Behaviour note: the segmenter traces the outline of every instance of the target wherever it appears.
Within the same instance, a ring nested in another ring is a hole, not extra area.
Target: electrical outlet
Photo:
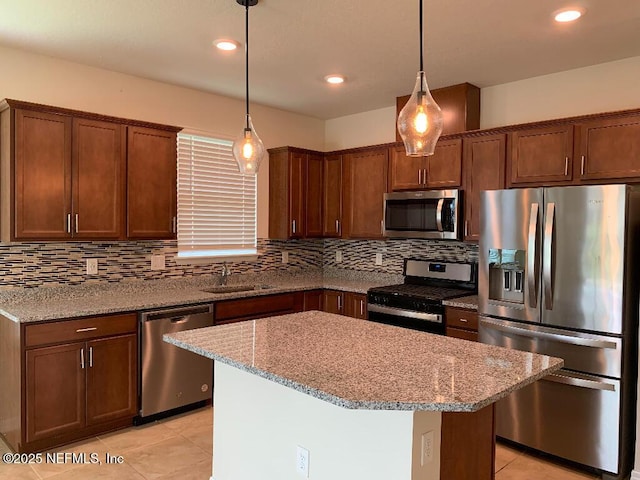
[[[344,260],[343,259],[342,251],[338,250],[336,252],[336,263],[340,263]]]
[[[285,251],[281,252],[281,259],[283,264],[287,264],[289,261],[289,252]]]
[[[375,265],[380,266],[383,264],[383,258],[382,253],[376,253],[375,258]]]
[[[433,430],[422,434],[421,451],[421,467],[433,461],[434,451],[434,437]]]
[[[165,256],[163,255],[152,255],[151,258],[151,270],[161,270],[165,269]]]
[[[87,259],[86,264],[86,274],[89,275],[97,275],[98,273],[98,259],[94,258],[90,258],[92,259]]]
[[[310,454],[308,450],[300,446],[297,446],[296,457],[296,472],[301,476],[305,478],[309,478],[309,458]]]

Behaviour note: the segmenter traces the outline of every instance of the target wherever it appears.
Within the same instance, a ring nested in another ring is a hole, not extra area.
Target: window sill
[[[257,261],[260,254],[256,252],[256,254],[217,256],[183,256],[176,255],[174,259],[177,265],[193,264],[214,264],[228,262],[250,262]]]

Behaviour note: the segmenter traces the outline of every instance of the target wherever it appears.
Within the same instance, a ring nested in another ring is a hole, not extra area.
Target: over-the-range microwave
[[[420,238],[443,239],[458,239],[460,230],[461,198],[461,193],[458,189],[448,190],[413,191],[388,193],[384,197],[384,235],[391,238]]]

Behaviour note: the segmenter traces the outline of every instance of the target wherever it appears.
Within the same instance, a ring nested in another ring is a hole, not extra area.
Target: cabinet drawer
[[[448,327],[461,328],[476,331],[478,330],[478,315],[476,311],[450,307],[446,307],[445,312],[446,324]]]
[[[302,311],[303,301],[303,292],[292,294],[284,294],[223,301],[215,303],[215,319],[217,325],[222,320],[252,317],[274,315]]]
[[[116,315],[84,318],[76,320],[69,320],[29,325],[25,326],[25,347],[29,347],[95,338],[130,333],[136,333],[137,325],[137,316],[134,312]]]
[[[446,330],[446,336],[451,337],[477,342],[478,340],[478,332],[474,331],[463,329],[447,327]]]

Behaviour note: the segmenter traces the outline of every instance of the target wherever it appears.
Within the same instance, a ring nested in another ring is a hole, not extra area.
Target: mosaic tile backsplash
[[[76,285],[91,283],[110,283],[203,275],[220,274],[220,264],[180,264],[176,262],[177,241],[141,241],[137,242],[53,242],[0,244],[0,289],[47,286]],[[316,269],[402,274],[403,258],[416,257],[455,260],[475,260],[477,256],[477,246],[460,242],[417,240],[393,240],[383,241],[322,239],[286,241],[260,239],[258,243],[259,258],[255,261],[229,262],[232,274],[253,274],[270,271],[284,271],[292,273],[310,269]],[[165,270],[150,270],[151,255],[165,255]],[[87,258],[98,258],[99,267],[97,275],[87,275],[85,271]],[[281,262],[282,251],[287,251],[289,256],[287,265]],[[382,254],[382,266],[375,265],[376,252]],[[336,262],[336,251],[342,253],[342,262]]]

